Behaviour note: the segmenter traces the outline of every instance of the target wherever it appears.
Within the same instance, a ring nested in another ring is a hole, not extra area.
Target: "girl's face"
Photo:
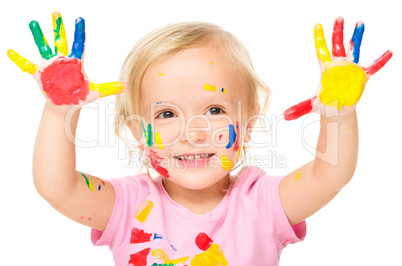
[[[146,71],[142,81],[141,114],[148,121],[143,121],[143,137],[144,148],[153,167],[165,178],[165,182],[171,182],[186,189],[197,190],[208,188],[217,185],[219,181],[228,176],[240,153],[247,114],[248,98],[247,83],[242,73],[219,51],[208,46],[183,50],[168,59],[152,64]]]

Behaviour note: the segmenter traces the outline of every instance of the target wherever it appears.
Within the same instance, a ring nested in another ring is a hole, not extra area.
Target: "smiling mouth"
[[[200,154],[186,154],[174,156],[173,157],[177,159],[182,161],[185,160],[201,160],[203,159],[212,157],[215,154],[213,153],[204,153]]]

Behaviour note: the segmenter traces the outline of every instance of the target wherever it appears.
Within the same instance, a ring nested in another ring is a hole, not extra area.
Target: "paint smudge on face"
[[[359,100],[364,90],[367,77],[364,70],[356,64],[348,62],[343,62],[343,64],[331,68],[328,67],[323,71],[321,83],[322,87],[319,96],[320,101],[329,106],[335,106],[338,110],[345,106],[351,106],[356,104]]]
[[[163,76],[165,74],[163,73],[159,73],[158,76]]]
[[[132,254],[130,255],[130,259],[128,262],[128,266],[146,266],[147,264],[147,257],[150,252],[150,248],[147,248],[143,250],[134,254]]]
[[[18,53],[11,49],[9,49],[7,53],[8,57],[24,72],[27,72],[31,74],[37,73],[36,72],[38,68],[37,66],[28,60],[18,54]]]
[[[88,187],[88,189],[89,187],[91,191],[95,191],[94,187],[93,186],[91,181],[82,173],[81,174],[85,179],[86,183]]]
[[[297,181],[300,176],[300,172],[298,172],[298,174],[296,176],[295,181],[296,179]]]
[[[220,163],[222,168],[226,171],[232,169],[233,165],[233,163],[230,159],[230,158],[225,155],[222,154],[221,156]]]
[[[219,140],[220,142],[222,138],[222,134],[220,134],[219,136]]]
[[[284,119],[287,120],[287,121],[296,119],[302,116],[311,112],[312,108],[313,101],[316,99],[316,95],[315,97],[302,102],[287,109],[284,113]]]
[[[134,227],[132,229],[130,241],[130,244],[140,243],[149,242],[151,238],[152,234],[145,233],[145,231],[141,229]]]
[[[195,242],[198,248],[204,251],[205,251],[213,244],[213,240],[205,233],[203,232],[198,234],[195,240]]]
[[[146,151],[148,157],[150,161],[151,165],[158,173],[167,178],[169,178],[169,175],[167,169],[163,168],[165,167],[160,166],[160,161],[164,159],[163,158],[157,155],[157,153],[153,151],[148,148]]]
[[[98,190],[99,192],[101,189],[101,185],[99,183]]]
[[[233,146],[233,151],[237,151],[239,149],[241,136],[239,133],[240,133],[240,129],[238,121],[236,123],[236,140]]]
[[[150,147],[153,145],[153,140],[152,125],[150,124],[149,123],[146,130],[142,121],[141,122],[142,126],[145,139],[146,139],[146,144],[149,148]]]
[[[222,93],[227,94],[227,90],[224,88],[222,88],[221,91]]]
[[[162,249],[156,249],[151,251],[153,252],[151,253],[156,259],[164,261],[164,265],[175,265],[181,263],[185,263],[189,258],[189,256],[172,260],[169,257]]]
[[[223,252],[220,248],[219,245],[213,243],[212,239],[210,239],[205,233],[201,233],[197,236],[196,241],[196,243],[198,247],[202,250],[204,250],[204,252],[196,255],[194,257],[191,261],[191,265],[193,266],[216,265],[224,266],[228,265],[228,262],[225,257]]]
[[[209,62],[210,64],[214,64],[214,62]]]
[[[139,207],[136,212],[135,217],[139,222],[144,223],[146,220],[148,216],[154,205],[152,201],[146,200],[139,206]]]
[[[229,127],[229,141],[226,147],[226,149],[229,149],[234,143],[236,139],[236,137],[237,135],[233,124],[230,124]]]
[[[162,140],[160,136],[160,132],[156,132],[155,135],[155,143],[159,149],[164,149],[164,145],[162,144]]]
[[[81,70],[82,68],[80,60],[63,57],[59,57],[50,65],[41,72],[41,81],[43,88],[43,90],[48,98],[56,105],[60,105],[64,104],[68,105],[73,104],[79,104],[79,100],[85,100],[89,92],[89,85]]]
[[[203,87],[205,90],[210,91],[216,91],[217,87],[213,85],[207,84],[206,83]]]

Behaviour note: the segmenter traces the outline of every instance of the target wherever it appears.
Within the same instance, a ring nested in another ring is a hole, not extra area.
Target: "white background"
[[[388,49],[395,51],[392,60],[369,81],[358,107],[360,134],[360,154],[354,178],[331,203],[307,220],[308,233],[304,242],[289,246],[282,252],[281,266],[294,265],[402,265],[401,248],[402,231],[400,222],[402,198],[400,115],[402,94],[400,80],[402,60],[401,10],[397,0],[370,1],[366,0],[348,1],[210,1],[118,1],[14,1],[0,4],[0,21],[1,39],[0,43],[1,95],[1,168],[0,202],[1,206],[0,233],[0,265],[113,265],[112,256],[107,247],[91,247],[90,229],[69,220],[57,212],[37,194],[32,181],[32,151],[44,103],[44,99],[31,76],[22,72],[6,56],[7,49],[12,48],[33,62],[40,62],[41,58],[33,41],[28,25],[31,20],[38,20],[50,44],[53,38],[51,15],[53,11],[61,11],[70,45],[73,37],[74,19],[80,15],[86,19],[86,47],[85,68],[90,80],[97,83],[115,81],[126,56],[136,41],[151,30],[167,23],[194,20],[216,23],[237,36],[248,48],[253,58],[256,70],[271,88],[273,93],[268,117],[279,117],[286,108],[308,98],[314,91],[319,81],[319,69],[314,48],[313,29],[315,23],[322,23],[329,46],[334,18],[342,15],[345,20],[345,44],[347,48],[356,21],[361,20],[366,24],[360,59],[362,65],[367,65]],[[89,146],[88,140],[98,141],[96,146],[77,148],[77,169],[106,179],[135,174],[136,168],[125,168],[123,145],[117,145],[112,126],[112,97],[106,101],[94,103],[82,111],[77,136]],[[271,149],[271,159],[286,159],[286,168],[278,168],[272,160],[266,169],[267,173],[285,175],[314,158],[304,143],[314,146],[318,135],[318,122],[306,128],[304,139],[302,138],[303,124],[318,120],[318,115],[289,122],[282,120],[275,122],[276,128],[270,135],[255,133],[256,142],[269,141],[269,147],[257,149],[254,154],[267,155]]]

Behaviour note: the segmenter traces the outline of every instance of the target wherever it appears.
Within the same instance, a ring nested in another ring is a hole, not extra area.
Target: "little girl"
[[[35,65],[10,49],[8,55],[21,69],[33,75],[46,99],[34,150],[33,175],[36,189],[53,207],[74,221],[91,227],[93,245],[109,245],[117,265],[278,265],[281,252],[286,245],[303,240],[306,233],[305,219],[329,202],[351,178],[356,166],[358,142],[357,120],[355,107],[369,78],[387,62],[393,54],[389,51],[365,69],[359,65],[359,51],[364,25],[358,22],[348,51],[343,47],[343,19],[337,18],[334,26],[332,59],[326,45],[321,25],[316,25],[314,31],[317,53],[323,76],[316,92],[310,99],[288,109],[284,115],[288,121],[317,110],[321,110],[321,127],[317,147],[316,159],[283,177],[269,176],[262,169],[241,165],[257,117],[266,112],[270,90],[255,74],[249,55],[243,45],[231,34],[210,23],[177,23],[155,30],[139,41],[129,54],[122,68],[120,82],[97,84],[90,82],[82,68],[85,38],[85,24],[82,18],[77,19],[74,43],[69,55],[61,14],[54,12],[55,52],[51,50],[37,22],[33,20],[30,25],[35,41],[44,60],[40,65]],[[75,146],[65,134],[65,125],[71,126],[74,135],[81,107],[97,98],[117,94],[116,131],[120,137],[126,125],[138,141],[138,149],[146,155],[148,166],[160,174],[152,180],[147,173],[117,179],[103,180],[86,173],[77,172],[75,168]],[[237,166],[242,168],[237,175],[230,174]]]

